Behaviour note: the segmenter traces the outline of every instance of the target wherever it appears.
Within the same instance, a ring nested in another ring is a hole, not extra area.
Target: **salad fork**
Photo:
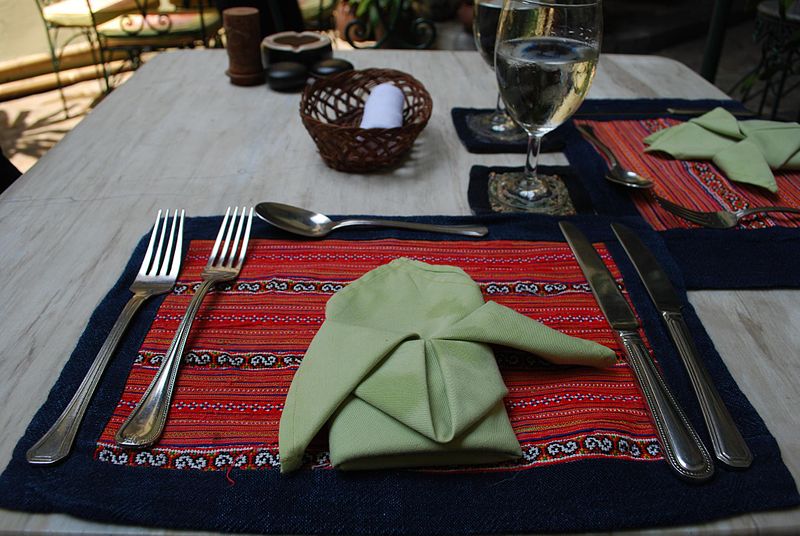
[[[167,293],[173,288],[181,265],[184,211],[175,210],[169,234],[169,238],[165,240],[170,219],[169,209],[163,215],[160,209],[139,271],[130,289],[133,295],[123,309],[78,389],[62,413],[47,432],[27,451],[26,458],[29,463],[45,465],[53,464],[67,456],[71,449],[78,429],[103,373],[130,321],[143,302],[152,296]],[[159,236],[157,246],[155,239]]]
[[[157,373],[136,407],[117,432],[115,439],[119,445],[129,447],[145,447],[155,443],[163,431],[172,398],[184,348],[194,319],[207,292],[218,283],[231,280],[238,276],[246,254],[254,209],[242,207],[240,215],[238,207],[234,209],[232,216],[230,206],[224,217],[207,264],[202,273],[202,282],[191,301],[160,367]],[[236,231],[232,242],[231,237],[235,226]]]
[[[796,208],[779,206],[770,206],[742,209],[735,211],[721,211],[705,212],[689,209],[671,202],[659,196],[655,195],[656,201],[666,210],[681,218],[708,228],[719,229],[729,229],[734,227],[744,218],[750,215],[770,212],[791,213],[800,214],[800,209]]]

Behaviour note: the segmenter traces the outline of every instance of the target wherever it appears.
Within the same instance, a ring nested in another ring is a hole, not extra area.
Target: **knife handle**
[[[713,462],[708,452],[670,391],[650,356],[638,332],[629,330],[621,330],[616,333],[624,349],[649,409],[666,458],[671,467],[684,478],[699,482],[710,478],[714,471]]]
[[[681,314],[672,312],[662,312],[664,321],[685,365],[699,402],[711,439],[716,458],[732,467],[746,468],[750,466],[753,458],[751,453],[720,396],[699,356],[690,333]]]

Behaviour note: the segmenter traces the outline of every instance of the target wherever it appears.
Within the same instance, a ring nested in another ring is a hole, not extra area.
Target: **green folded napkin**
[[[609,366],[615,363],[615,352],[593,342],[564,335],[506,307],[484,300],[478,285],[462,270],[451,266],[431,265],[407,259],[398,259],[369,272],[334,295],[326,305],[326,319],[313,340],[291,384],[280,421],[279,442],[282,473],[292,471],[300,467],[304,451],[317,433],[328,423],[331,463],[339,469],[359,469],[499,462],[520,457],[521,450],[506,413],[502,399],[507,393],[489,344],[498,344],[532,352],[556,364]]]
[[[778,189],[772,169],[800,169],[800,124],[761,120],[737,121],[733,115],[723,108],[718,107],[702,116],[672,127],[658,131],[645,138],[644,142],[649,145],[645,152],[661,151],[679,159],[692,160],[712,160],[726,175],[730,180],[757,185],[775,193]]]

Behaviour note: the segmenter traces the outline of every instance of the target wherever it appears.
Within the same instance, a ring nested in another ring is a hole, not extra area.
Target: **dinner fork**
[[[103,373],[116,347],[134,314],[145,300],[152,296],[167,293],[173,288],[181,264],[184,211],[174,211],[168,239],[165,239],[170,218],[169,209],[164,214],[159,210],[141,266],[130,288],[133,295],[123,309],[94,360],[90,368],[76,392],[62,413],[47,432],[27,451],[26,458],[29,463],[46,465],[54,463],[66,457],[71,449],[78,429]]]
[[[145,447],[155,443],[163,431],[172,398],[184,348],[194,319],[207,292],[218,283],[231,280],[238,276],[246,253],[252,221],[253,207],[248,211],[243,206],[240,215],[238,207],[234,209],[232,216],[230,206],[224,217],[207,264],[202,272],[202,282],[191,301],[157,373],[136,407],[118,431],[115,437],[117,443],[122,446],[133,447]],[[235,226],[236,230],[233,240],[230,239]]]
[[[663,208],[679,217],[702,226],[715,229],[727,229],[735,227],[742,219],[750,215],[770,212],[791,213],[800,214],[800,209],[790,207],[776,206],[755,207],[733,211],[723,211],[703,212],[690,209],[671,202],[659,196],[655,195],[655,199]]]

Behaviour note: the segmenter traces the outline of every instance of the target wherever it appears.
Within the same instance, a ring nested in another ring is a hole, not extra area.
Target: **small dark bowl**
[[[310,72],[311,76],[315,78],[322,78],[354,69],[353,64],[345,60],[337,58],[329,58],[316,63],[311,67]]]
[[[305,65],[295,62],[280,62],[271,65],[267,70],[267,81],[270,88],[276,91],[290,92],[300,90],[305,87],[308,77],[308,70]]]

